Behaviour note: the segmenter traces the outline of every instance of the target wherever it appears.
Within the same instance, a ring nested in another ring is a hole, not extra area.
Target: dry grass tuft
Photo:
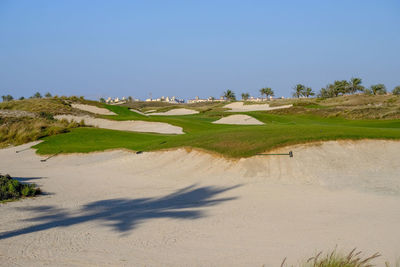
[[[322,251],[318,253],[314,256],[309,258],[305,263],[298,265],[304,267],[369,267],[376,266],[372,264],[373,260],[381,256],[378,252],[368,257],[361,257],[362,252],[357,250],[355,248],[347,254],[338,253],[336,247],[332,252],[324,254]],[[281,267],[287,266],[286,263],[286,258],[282,261]],[[389,266],[387,262],[385,266]]]
[[[44,137],[58,134],[68,132],[72,128],[83,126],[81,123],[71,122],[66,121],[68,120],[62,120],[60,121],[47,118],[33,118],[29,117],[17,118],[0,117],[0,148],[5,147],[11,145],[20,145],[29,142],[37,140]]]

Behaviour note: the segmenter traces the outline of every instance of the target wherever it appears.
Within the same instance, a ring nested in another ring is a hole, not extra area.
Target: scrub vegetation
[[[24,197],[30,197],[35,196],[41,193],[41,192],[40,188],[37,188],[35,184],[24,184],[15,179],[12,178],[8,175],[0,175],[0,203],[3,202],[7,201],[14,200]]]
[[[310,258],[304,263],[299,265],[302,267],[369,267],[376,266],[372,264],[375,259],[381,256],[378,252],[370,256],[366,257],[362,257],[362,252],[355,249],[346,254],[339,253],[335,248],[332,252],[324,254],[321,251],[314,256]],[[280,266],[287,266],[284,261]],[[389,266],[387,262],[385,266]]]

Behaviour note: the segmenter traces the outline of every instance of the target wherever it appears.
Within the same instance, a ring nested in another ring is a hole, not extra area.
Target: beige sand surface
[[[244,105],[244,103],[242,102],[234,102],[224,106],[224,108],[227,108],[232,109],[227,112],[236,112],[255,111],[274,110],[278,109],[289,108],[293,106],[294,105],[285,105],[274,107],[270,107],[269,104],[258,104]]]
[[[130,111],[135,112],[139,114],[144,116],[148,116],[148,114],[146,114],[138,110],[134,109],[129,109]]]
[[[83,104],[71,104],[72,107],[75,108],[86,111],[96,114],[103,115],[116,115],[115,113],[105,108],[100,108],[95,106]]]
[[[252,125],[260,125],[264,124],[264,123],[250,116],[246,115],[229,115],[231,116],[224,117],[218,120],[213,122],[213,123],[218,124],[225,124]]]
[[[196,114],[200,113],[198,111],[184,108],[180,108],[176,109],[173,109],[166,112],[157,112],[147,114],[149,115],[159,115],[164,116],[181,115],[189,115]]]
[[[181,127],[171,125],[171,124],[159,122],[135,121],[131,120],[127,121],[116,121],[104,119],[96,118],[88,116],[62,115],[53,116],[57,119],[62,119],[73,120],[79,122],[84,119],[85,124],[88,125],[107,129],[127,131],[142,132],[148,132],[166,134],[184,134],[184,133]]]
[[[378,251],[384,255],[376,263],[382,267],[384,260],[394,261],[400,254],[400,166],[397,155],[400,150],[400,142],[388,141],[360,141],[356,142],[329,142],[318,145],[302,145],[278,150],[283,153],[293,149],[294,157],[280,156],[261,156],[233,161],[196,151],[180,150],[137,154],[122,151],[56,156],[43,164],[33,150],[15,153],[28,145],[0,150],[0,170],[27,181],[39,184],[48,195],[0,205],[0,261],[3,266],[252,266],[279,266],[284,257],[288,257],[287,262],[293,264],[321,250],[338,248],[348,251],[356,247],[368,254]]]

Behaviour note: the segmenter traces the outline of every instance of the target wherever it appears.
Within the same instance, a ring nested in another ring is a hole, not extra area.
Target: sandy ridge
[[[83,116],[67,115],[56,115],[55,118],[60,120],[63,119],[71,120],[79,122],[84,119],[85,124],[88,125],[106,129],[118,130],[125,131],[142,132],[146,132],[166,134],[184,134],[183,129],[180,127],[171,125],[171,124],[160,122],[134,121],[133,120],[125,121],[116,121],[92,117],[87,115]]]
[[[211,123],[218,124],[223,124],[242,125],[263,125],[264,123],[250,116],[246,115],[240,115],[232,115],[225,117]]]
[[[292,265],[320,250],[328,250],[338,246],[340,250],[349,251],[356,246],[368,255],[378,251],[384,256],[374,262],[383,267],[385,260],[395,261],[399,254],[400,236],[398,229],[400,222],[400,166],[395,155],[400,149],[400,141],[363,140],[359,141],[333,141],[279,148],[276,152],[294,151],[294,157],[282,156],[257,156],[245,159],[231,160],[195,150],[176,149],[172,151],[148,152],[139,155],[125,151],[115,151],[57,156],[43,164],[33,149],[18,153],[14,152],[28,147],[32,144],[0,150],[0,168],[15,177],[22,177],[25,181],[38,183],[49,195],[0,205],[0,259],[3,265],[55,266],[88,265],[113,266],[190,266],[279,266],[284,257]]]
[[[179,109],[174,109],[164,112],[160,112],[148,113],[148,115],[154,115],[165,116],[182,115],[187,115],[198,114],[199,112],[195,110],[183,108],[177,108]]]
[[[85,111],[87,111],[95,114],[104,115],[117,115],[116,113],[112,112],[109,110],[105,108],[100,108],[92,105],[80,104],[71,104],[72,107],[78,109]]]
[[[270,107],[269,104],[258,104],[244,105],[244,103],[242,102],[234,102],[224,106],[224,108],[227,108],[232,109],[227,112],[236,112],[255,111],[264,111],[280,109],[289,108],[293,106],[294,105],[285,105],[274,107]]]

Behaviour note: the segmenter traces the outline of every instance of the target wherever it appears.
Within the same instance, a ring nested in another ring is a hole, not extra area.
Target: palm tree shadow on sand
[[[140,224],[148,220],[160,218],[169,218],[191,220],[198,219],[206,216],[205,211],[200,208],[216,205],[231,200],[237,199],[237,197],[222,198],[214,199],[215,196],[224,192],[231,190],[240,186],[240,185],[229,187],[221,188],[210,186],[197,188],[195,184],[163,197],[128,199],[124,198],[103,200],[89,203],[85,205],[77,211],[73,212],[64,209],[60,209],[53,206],[43,206],[23,209],[38,213],[41,215],[25,220],[38,223],[28,227],[0,233],[0,240],[16,236],[28,234],[55,228],[67,227],[92,221],[96,221],[101,222],[110,227],[115,231],[121,234],[127,234],[134,229]]]

